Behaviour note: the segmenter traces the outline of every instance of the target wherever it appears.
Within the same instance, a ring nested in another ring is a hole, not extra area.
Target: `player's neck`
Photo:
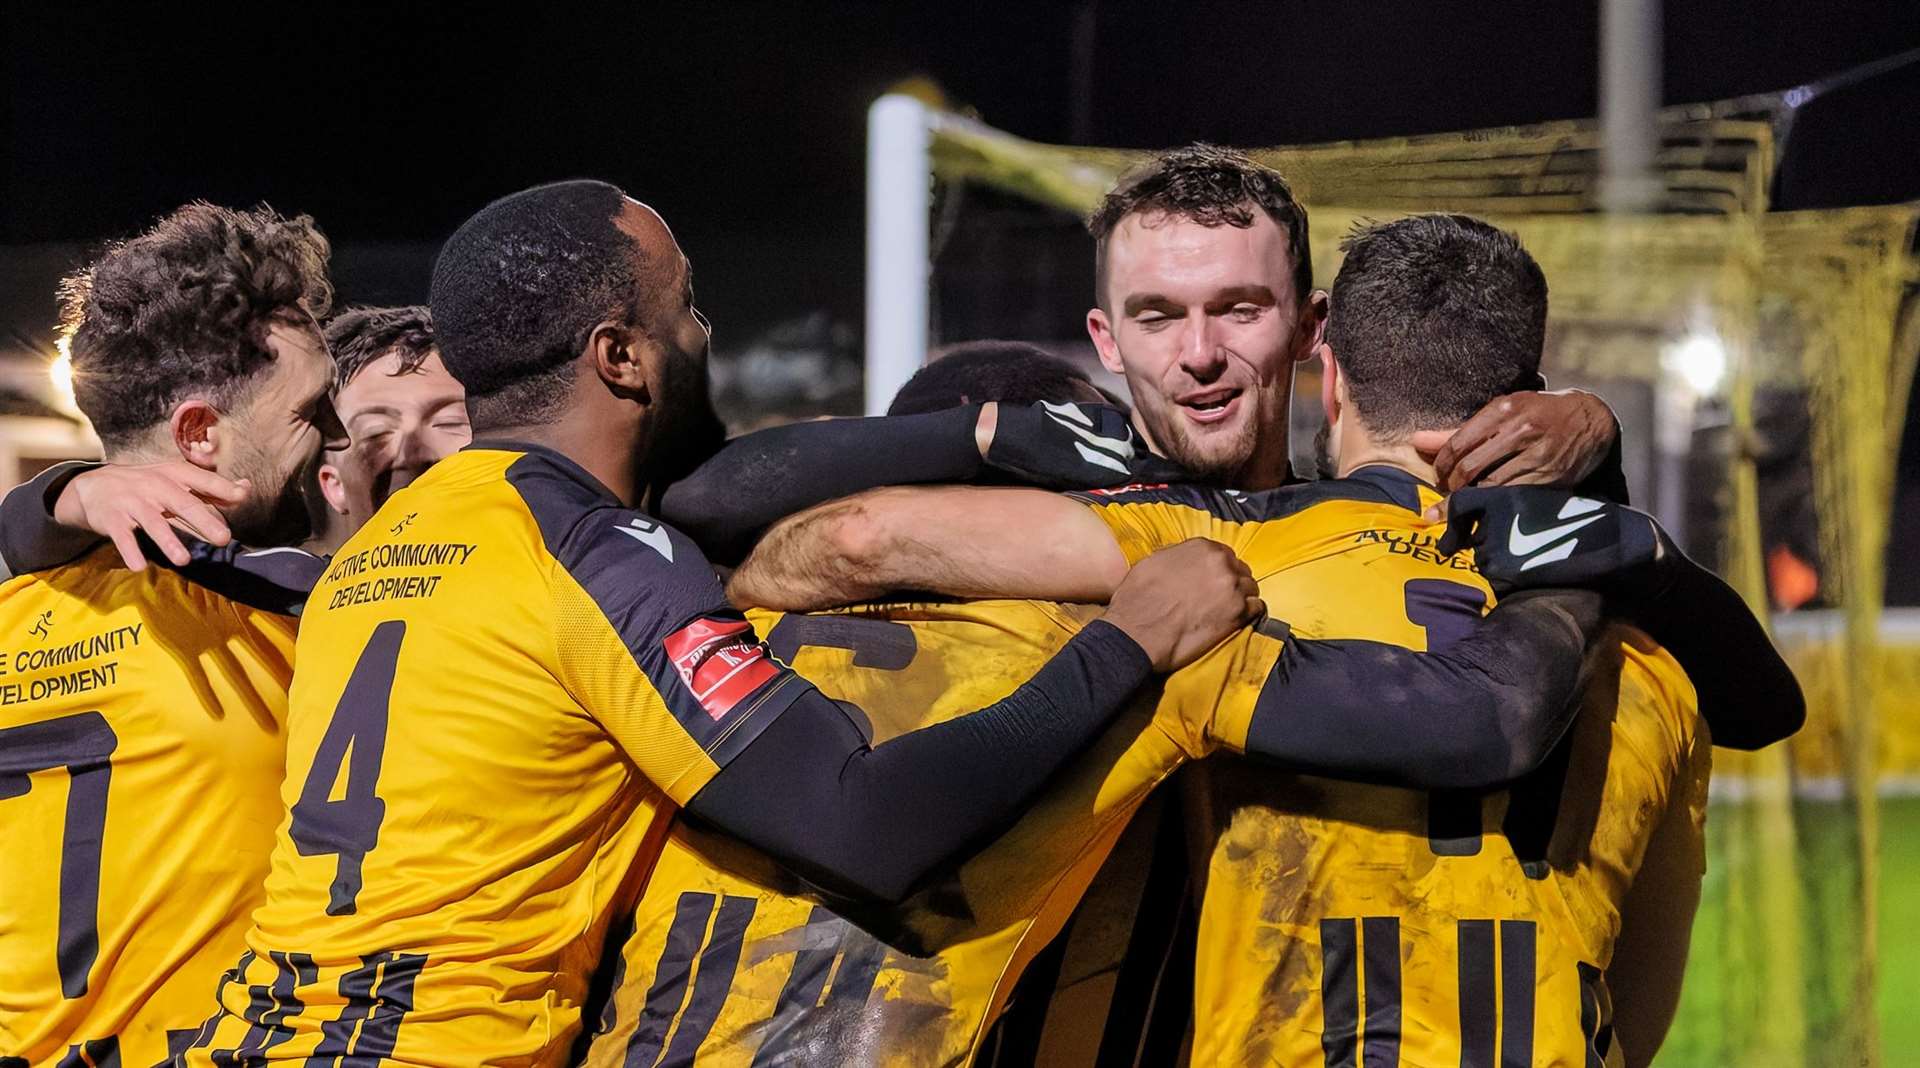
[[[1339,452],[1338,475],[1344,477],[1365,466],[1384,465],[1400,469],[1431,485],[1438,481],[1432,462],[1407,442],[1382,441],[1358,434],[1345,432],[1344,427]]]
[[[116,444],[103,443],[102,461],[117,466],[141,465],[186,459],[174,442],[168,425],[164,423],[150,429],[145,435],[124,440]]]
[[[1234,477],[1232,484],[1239,491],[1259,492],[1285,485],[1292,480],[1291,458],[1285,445],[1286,439],[1281,437],[1281,448],[1256,453],[1245,468]]]
[[[634,448],[620,448],[621,436],[602,427],[595,427],[586,420],[564,418],[550,423],[489,428],[481,437],[521,442],[542,446],[563,455],[591,475],[629,507],[636,507],[639,493],[638,460]]]

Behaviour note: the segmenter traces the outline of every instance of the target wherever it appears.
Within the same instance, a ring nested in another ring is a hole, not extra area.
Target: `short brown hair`
[[[1307,212],[1294,198],[1286,180],[1276,171],[1235,150],[1201,142],[1163,152],[1122,177],[1087,219],[1087,229],[1096,242],[1096,301],[1104,307],[1107,302],[1107,245],[1113,231],[1125,217],[1142,212],[1166,212],[1209,227],[1224,225],[1246,228],[1253,224],[1253,208],[1260,208],[1285,231],[1292,260],[1296,297],[1304,298],[1313,288]]]
[[[1396,439],[1414,431],[1456,426],[1499,395],[1542,387],[1539,376],[1548,307],[1548,285],[1539,266],[1514,235],[1473,217],[1455,214],[1423,214],[1384,223],[1362,222],[1341,244],[1347,255],[1335,280],[1326,338],[1346,379],[1353,406],[1372,432]]]
[[[335,381],[336,392],[347,384],[371,363],[389,354],[399,356],[398,375],[416,371],[434,349],[435,341],[429,309],[418,305],[397,307],[358,307],[344,311],[326,323],[325,338],[338,372]]]
[[[63,280],[61,291],[63,329],[69,334],[76,402],[108,447],[122,446],[170,415],[172,407],[193,391],[202,391],[218,404],[230,403],[274,357],[265,337],[272,323],[326,315],[333,296],[327,273],[330,245],[308,216],[282,217],[264,205],[246,212],[195,201],[162,218],[146,233],[111,245],[89,266]]]

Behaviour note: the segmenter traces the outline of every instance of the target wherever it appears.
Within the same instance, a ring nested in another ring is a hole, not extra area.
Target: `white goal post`
[[[879,98],[869,109],[866,208],[865,351],[864,407],[867,415],[883,414],[892,396],[926,360],[929,328],[929,219],[931,207],[930,109],[914,97],[890,93]]]

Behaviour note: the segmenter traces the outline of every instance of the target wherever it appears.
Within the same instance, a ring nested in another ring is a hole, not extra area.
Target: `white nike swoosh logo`
[[[1546,564],[1563,560],[1570,556],[1578,545],[1577,539],[1570,539],[1557,547],[1547,550],[1528,560],[1518,570],[1523,572]]]
[[[1601,519],[1602,515],[1591,516],[1530,533],[1522,531],[1518,516],[1513,523],[1509,540],[1509,551],[1517,556],[1525,557],[1579,529]]]

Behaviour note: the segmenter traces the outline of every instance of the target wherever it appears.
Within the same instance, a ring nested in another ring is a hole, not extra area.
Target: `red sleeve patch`
[[[1169,483],[1131,483],[1121,486],[1105,488],[1095,488],[1082,491],[1086,494],[1105,497],[1110,496],[1116,496],[1138,492],[1160,490],[1168,488]]]
[[[678,674],[709,716],[716,721],[722,719],[735,705],[778,676],[780,670],[761,643],[750,640],[752,626],[743,620],[699,619],[665,637],[662,643]]]

